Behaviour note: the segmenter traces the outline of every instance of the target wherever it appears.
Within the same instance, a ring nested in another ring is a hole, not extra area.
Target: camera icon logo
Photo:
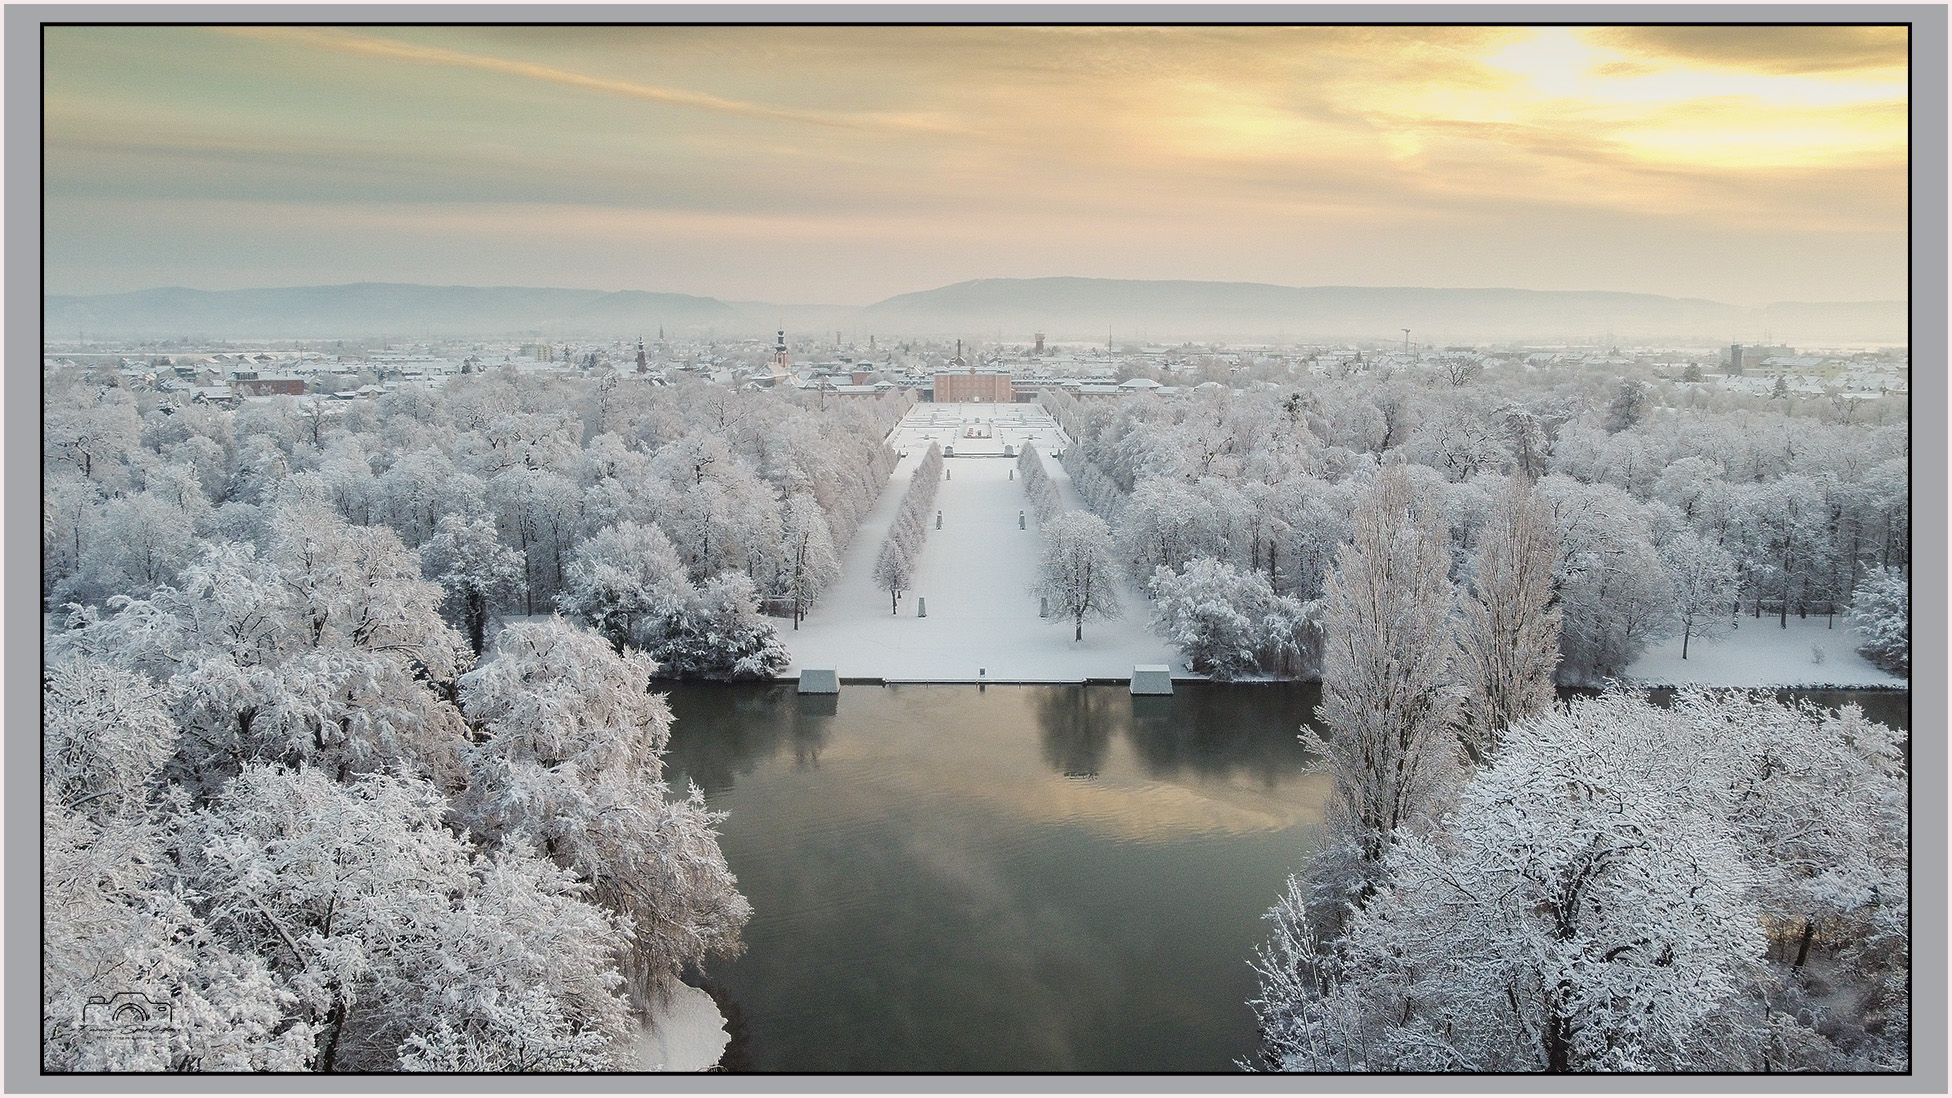
[[[166,1000],[157,1000],[140,991],[119,991],[112,994],[91,996],[85,1001],[82,1011],[82,1024],[84,1028],[129,1035],[168,1032],[172,1027],[173,1006]]]

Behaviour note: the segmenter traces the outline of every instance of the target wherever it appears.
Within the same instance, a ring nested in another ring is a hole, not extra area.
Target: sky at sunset
[[[47,291],[66,294],[176,285],[213,288],[381,281],[667,290],[746,300],[856,304],[969,278],[1054,275],[1245,280],[1296,285],[1504,286],[1651,292],[1738,302],[1903,298],[1906,288],[1907,45],[1903,28],[129,28],[48,28],[45,43]]]

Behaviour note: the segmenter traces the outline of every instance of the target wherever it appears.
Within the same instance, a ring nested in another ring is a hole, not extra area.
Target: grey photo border
[[[267,1080],[243,1076],[51,1076],[40,1073],[40,842],[38,752],[40,651],[39,578],[38,501],[40,493],[40,376],[41,332],[41,24],[52,22],[801,23],[839,22],[990,23],[1472,23],[1907,23],[1911,25],[1911,359],[1927,365],[1912,376],[1913,603],[1933,610],[1913,623],[1914,667],[1925,672],[1924,688],[1914,690],[1913,787],[1913,1069],[1903,1076],[1705,1076],[1543,1078],[1510,1076],[1301,1078],[1245,1075],[842,1075],[299,1077],[278,1080],[278,1088],[304,1092],[1038,1092],[1404,1092],[1946,1092],[1947,686],[1947,9],[1944,5],[1833,4],[1693,5],[1655,4],[993,5],[419,5],[242,3],[161,5],[14,5],[5,10],[5,308],[8,369],[4,383],[5,589],[15,608],[5,622],[5,743],[5,962],[4,1088],[19,1092],[257,1093]]]

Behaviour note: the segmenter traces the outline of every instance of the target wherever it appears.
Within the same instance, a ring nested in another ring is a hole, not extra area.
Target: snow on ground
[[[1073,642],[1071,622],[1041,619],[1032,586],[1036,578],[1040,536],[1020,479],[1011,479],[1016,462],[1001,455],[1033,440],[1046,455],[1068,442],[1046,411],[1030,405],[923,405],[916,406],[891,435],[890,443],[907,454],[843,555],[841,577],[820,599],[798,631],[781,628],[794,662],[785,675],[796,678],[799,667],[832,667],[844,678],[880,678],[893,681],[978,681],[1004,681],[1075,682],[1090,678],[1128,679],[1135,664],[1178,664],[1176,651],[1147,627],[1149,605],[1134,584],[1124,582],[1120,618],[1086,621],[1082,642]],[[936,500],[944,528],[931,528],[917,563],[914,587],[902,597],[899,615],[891,615],[888,595],[873,586],[873,563],[917,465],[931,440],[956,453],[944,459],[949,478],[939,485]],[[1083,506],[1063,469],[1047,455],[1045,466],[1071,507]],[[928,618],[916,617],[920,600],[926,600]],[[1027,529],[1018,529],[1018,512],[1024,512]],[[989,438],[966,437],[971,427]]]
[[[1715,640],[1691,639],[1686,660],[1682,661],[1680,636],[1656,643],[1629,667],[1626,678],[1652,685],[1696,685],[1725,687],[1830,686],[1907,687],[1907,680],[1874,667],[1854,650],[1859,638],[1839,616],[1833,629],[1826,627],[1827,618],[1789,619],[1785,629],[1773,615],[1758,619],[1746,615],[1737,619],[1735,630]],[[1819,664],[1813,654],[1813,646],[1822,649],[1823,657]]]
[[[1014,456],[1026,442],[1033,443],[1046,455],[1070,442],[1054,418],[1041,405],[1013,404],[922,404],[914,405],[890,435],[889,442],[899,451],[922,452],[934,441],[958,456]],[[1055,462],[1047,462],[1047,467],[1056,476]]]
[[[651,1023],[640,1031],[637,1044],[637,1070],[666,1072],[703,1072],[715,1067],[723,1055],[730,1039],[723,1016],[709,993],[689,985],[679,984]]]

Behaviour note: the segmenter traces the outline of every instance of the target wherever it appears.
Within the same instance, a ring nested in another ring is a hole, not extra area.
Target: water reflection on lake
[[[1320,696],[1316,685],[1183,685],[1173,698],[1134,698],[1122,687],[849,686],[837,697],[799,697],[789,685],[677,687],[670,695],[678,721],[669,759],[673,782],[697,781],[714,807],[731,813],[723,828],[724,850],[755,910],[743,957],[713,965],[708,977],[735,1003],[742,1029],[739,1067],[775,1071],[1228,1071],[1254,1048],[1250,950],[1264,935],[1261,915],[1308,853],[1327,789],[1296,736]],[[1826,706],[1857,699],[1874,718],[1908,725],[1907,695],[1850,692],[1815,697]]]

